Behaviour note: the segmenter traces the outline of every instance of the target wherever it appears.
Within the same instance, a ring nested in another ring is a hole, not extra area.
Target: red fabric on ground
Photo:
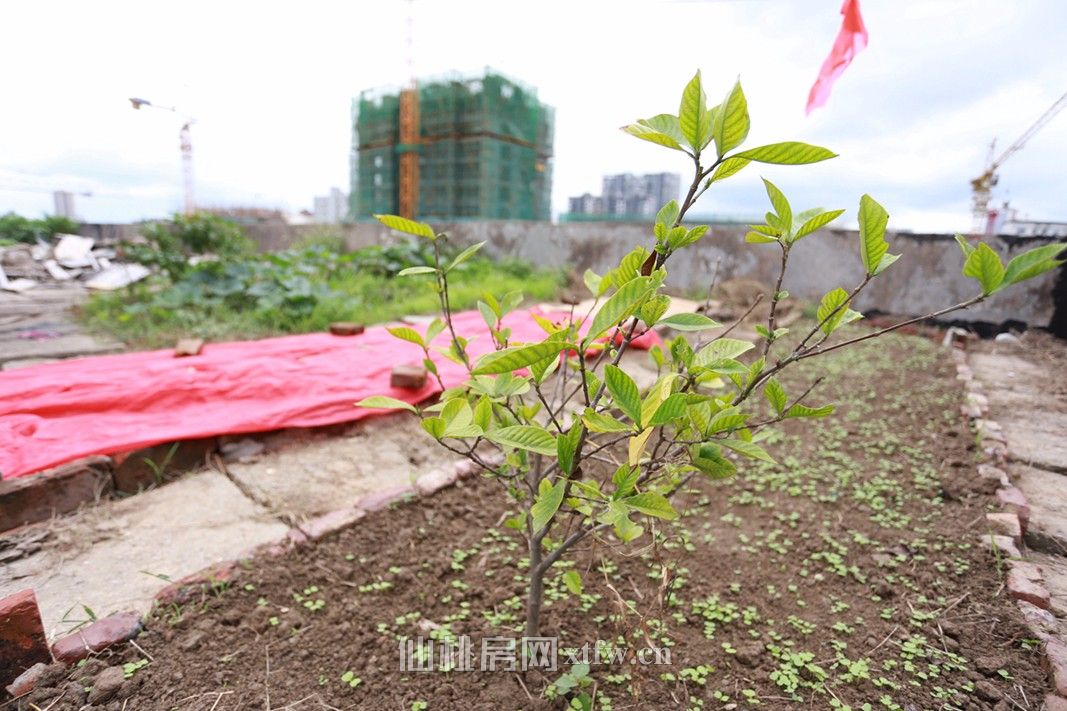
[[[312,427],[356,420],[383,412],[353,407],[356,401],[372,395],[388,395],[414,404],[440,391],[432,376],[419,392],[389,387],[391,368],[398,363],[421,363],[422,352],[416,345],[395,339],[382,327],[370,327],[361,336],[343,337],[320,333],[243,342],[207,344],[200,355],[176,359],[171,349],[77,359],[0,373],[0,479],[22,476],[89,455],[123,452],[167,442],[220,435],[267,431],[290,427]],[[493,347],[479,312],[469,311],[454,316],[457,334],[475,338],[468,348],[475,358]],[[504,318],[513,342],[540,341],[545,334],[525,310]],[[467,378],[465,369],[438,355],[434,357],[446,386],[455,386]],[[633,345],[647,348],[660,340],[652,332]],[[447,344],[444,333],[434,343]]]

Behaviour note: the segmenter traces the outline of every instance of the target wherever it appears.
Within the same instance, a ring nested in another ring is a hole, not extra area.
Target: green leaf
[[[774,185],[770,181],[763,179],[766,191],[771,203],[780,222],[782,231],[789,235],[792,231],[792,211],[788,201],[782,192]]]
[[[719,361],[736,358],[754,347],[751,342],[728,338],[720,338],[713,341],[698,352],[693,361],[693,365],[706,367]]]
[[[430,417],[422,420],[420,423],[424,430],[436,439],[440,440],[444,436],[445,424],[443,419],[439,417]]]
[[[639,318],[650,328],[656,325],[662,315],[666,312],[669,307],[671,299],[667,296],[662,294],[657,294],[652,296],[644,302],[638,311]]]
[[[707,431],[712,434],[729,430],[735,430],[744,426],[749,416],[741,411],[736,407],[728,407],[716,413],[710,420]]]
[[[717,440],[717,444],[735,451],[747,457],[775,464],[777,463],[763,448],[751,442],[735,439],[724,439]]]
[[[486,324],[491,329],[496,329],[498,319],[492,308],[486,303],[479,300],[476,305]]]
[[[556,441],[557,445],[557,457],[562,471],[569,475],[573,473],[574,469],[574,456],[576,452],[578,443],[582,435],[583,427],[575,422],[567,432],[557,437]]]
[[[689,145],[696,151],[700,151],[711,140],[711,117],[708,111],[706,95],[702,87],[700,73],[698,70],[693,78],[684,89],[679,109],[679,124],[682,136]]]
[[[640,475],[640,468],[622,464],[617,470],[611,479],[617,488],[612,498],[618,499],[625,497],[632,491],[638,480]]]
[[[589,430],[596,433],[613,432],[629,432],[633,430],[633,426],[622,422],[602,413],[598,413],[588,408],[582,416],[582,421]]]
[[[1004,276],[1001,288],[1029,279],[1051,270],[1064,263],[1056,258],[1067,249],[1067,244],[1050,244],[1035,248],[1016,256],[1009,261]]]
[[[762,244],[778,242],[779,240],[775,238],[767,236],[761,233],[754,231],[749,231],[745,237],[745,242],[753,244]]]
[[[792,165],[815,163],[838,156],[828,149],[800,142],[781,142],[750,149],[734,155],[732,158],[742,158],[762,163]]]
[[[387,331],[393,336],[399,339],[410,342],[425,348],[425,344],[422,335],[410,327],[402,326],[396,327],[387,327]]]
[[[818,308],[816,315],[817,321],[821,324],[820,329],[828,336],[839,327],[858,319],[863,315],[848,307],[849,295],[842,288],[838,287],[824,295]]]
[[[670,200],[658,212],[656,218],[656,224],[662,224],[668,228],[673,227],[680,211],[680,206],[676,200]]]
[[[540,483],[538,496],[530,508],[531,528],[535,534],[539,532],[553,519],[563,500],[568,480],[560,478],[553,486],[544,478]]]
[[[427,224],[413,221],[396,215],[376,215],[373,216],[387,227],[401,232],[434,240],[436,239],[436,235],[431,226]]]
[[[727,478],[736,473],[736,466],[722,455],[720,448],[713,444],[707,443],[700,445],[694,445],[690,450],[690,460],[695,467],[713,479]]]
[[[679,249],[694,243],[704,236],[711,228],[707,225],[699,225],[689,230],[688,230],[680,240],[668,242],[673,249]]]
[[[722,156],[742,143],[748,135],[750,123],[746,99],[743,92],[740,81],[737,81],[718,111],[714,114],[713,130],[718,156]],[[749,157],[743,155],[739,157]]]
[[[808,407],[800,404],[796,404],[789,408],[785,415],[785,418],[825,417],[833,413],[834,409],[834,405],[828,405],[817,408]]]
[[[607,330],[621,321],[631,316],[652,293],[655,289],[653,277],[639,277],[629,281],[616,291],[604,304],[595,315],[586,337],[583,340],[583,345],[593,342]]]
[[[582,582],[580,574],[575,570],[567,570],[562,577],[563,581],[567,589],[574,595],[581,595],[583,590]]]
[[[839,209],[818,214],[806,220],[796,232],[794,237],[794,241],[810,234],[827,225],[846,211]]]
[[[557,456],[556,438],[543,428],[531,425],[515,425],[489,431],[485,436],[491,441],[518,449],[530,451],[548,456]]]
[[[978,281],[984,295],[990,295],[1001,285],[1005,277],[1005,269],[999,256],[986,243],[980,243],[966,260],[963,269],[963,274]]]
[[[652,427],[658,426],[685,415],[687,402],[685,394],[680,393],[674,393],[665,399],[659,406],[647,424],[647,426]]]
[[[961,250],[965,259],[974,251],[975,247],[969,243],[967,239],[962,235],[956,232],[955,239]]]
[[[398,272],[396,276],[404,276],[437,273],[437,268],[426,266],[415,266],[403,269]]]
[[[667,113],[654,116],[648,119],[639,119],[637,124],[641,124],[668,136],[680,144],[685,142],[680,126],[679,117]]]
[[[783,387],[777,380],[771,378],[766,381],[763,392],[765,396],[777,415],[781,415],[787,403],[787,397]]]
[[[670,520],[676,519],[678,514],[668,500],[660,494],[652,492],[645,492],[620,500],[627,506],[639,512],[649,516]]]
[[[602,293],[601,289],[604,279],[588,268],[583,275],[583,279],[586,286],[594,297],[600,296]]]
[[[445,325],[441,318],[436,318],[427,326],[424,342],[429,345],[444,329]]]
[[[483,247],[486,242],[483,241],[476,244],[469,246],[453,259],[451,263],[445,268],[445,272],[450,271],[467,260]]]
[[[859,232],[861,240],[861,256],[866,272],[870,277],[881,273],[900,255],[888,255],[889,246],[885,239],[885,234],[888,221],[888,212],[870,196],[865,194],[861,198],[858,218],[859,222]]]
[[[680,151],[684,150],[678,141],[666,134],[639,123],[625,126],[620,129],[637,138]]]
[[[478,375],[508,373],[555,355],[568,348],[573,348],[573,345],[565,342],[548,340],[543,342],[522,346],[516,346],[493,352],[484,355],[477,360],[471,374]]]
[[[721,324],[702,314],[692,313],[679,313],[660,320],[657,325],[664,326],[680,331],[697,331],[704,330],[721,326]]]
[[[723,161],[708,180],[708,184],[720,181],[730,177],[734,175],[751,163],[751,160],[734,155],[728,158]]]
[[[385,396],[371,396],[356,403],[356,407],[382,409],[404,409],[417,414],[417,410],[413,405],[391,397]]]
[[[615,365],[609,364],[604,368],[604,378],[606,386],[614,401],[616,406],[620,409],[635,423],[640,427],[641,400],[637,385],[629,375]]]
[[[474,424],[481,428],[483,432],[489,430],[492,420],[492,404],[488,397],[482,395],[479,399],[473,410],[473,420]]]

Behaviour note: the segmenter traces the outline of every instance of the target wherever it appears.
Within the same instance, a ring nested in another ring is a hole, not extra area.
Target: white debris
[[[91,267],[95,269],[99,266],[96,259],[92,254],[92,250],[95,240],[91,238],[68,234],[55,235],[59,238],[53,249],[53,257],[62,267],[73,268]]]
[[[1016,336],[1010,333],[1005,332],[996,335],[994,340],[999,343],[1016,344],[1020,344],[1020,339]]]
[[[37,286],[38,282],[36,280],[24,278],[9,279],[0,265],[0,289],[17,293],[21,293]]]
[[[43,261],[43,265],[44,267],[52,278],[57,281],[67,281],[72,279],[74,275],[64,269],[53,259],[48,259]]]
[[[146,278],[151,272],[148,268],[139,264],[133,263],[129,264],[114,264],[94,275],[85,282],[86,288],[109,291],[119,289]]]

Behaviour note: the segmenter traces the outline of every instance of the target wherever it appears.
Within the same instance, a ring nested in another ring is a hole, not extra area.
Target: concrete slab
[[[1030,515],[1026,539],[1028,545],[1032,548],[1046,552],[1067,555],[1067,476],[1057,473],[1018,464],[1013,464],[1009,467],[1016,486],[1023,492],[1030,506]]]
[[[458,461],[459,457],[446,450],[433,440],[410,415],[396,415],[357,422],[337,436],[307,433],[293,435],[280,449],[268,439],[268,452],[252,462],[227,464],[228,471],[252,497],[267,504],[274,512],[299,519],[310,517],[354,504],[364,495],[390,486],[412,484],[417,476],[448,462]]]
[[[1021,407],[1029,409],[1057,409],[1061,406],[1044,385],[1049,375],[1046,369],[1018,355],[974,352],[968,355],[968,362],[976,377],[985,387],[990,406],[999,419],[1004,418],[1012,409]]]
[[[0,340],[0,363],[31,358],[59,358],[114,353],[123,350],[122,344],[116,341],[102,339],[82,334],[69,334],[48,338],[36,339],[28,338],[10,337]]]
[[[168,583],[161,576],[174,580],[198,571],[215,562],[233,558],[252,547],[282,537],[289,529],[247,498],[224,475],[207,469],[134,497],[108,502],[49,524],[51,534],[36,552],[6,564],[0,574],[0,596],[31,586],[36,591],[46,629],[50,636],[64,632],[87,617],[81,605],[88,606],[99,618],[116,611],[130,610],[144,612],[151,608],[153,595]]]
[[[1067,415],[1049,410],[1021,409],[1001,418],[1002,429],[1007,439],[1009,456],[1012,461],[1047,470],[1067,474]]]

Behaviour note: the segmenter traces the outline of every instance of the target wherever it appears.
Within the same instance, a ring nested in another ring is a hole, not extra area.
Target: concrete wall
[[[541,266],[573,269],[580,273],[589,267],[600,274],[616,265],[622,256],[638,244],[652,246],[650,225],[631,223],[570,223],[554,225],[542,222],[502,221],[477,221],[434,226],[463,244],[486,240],[489,255],[518,257]],[[904,255],[857,298],[857,308],[915,316],[965,300],[976,293],[974,281],[961,276],[962,254],[951,235],[888,234],[891,252]],[[751,278],[771,285],[777,277],[780,256],[775,245],[751,245],[744,242],[745,228],[716,226],[700,241],[668,262],[668,284],[675,293],[704,294],[718,261],[718,279]],[[835,286],[851,289],[864,278],[856,231],[824,230],[807,237],[793,249],[784,287],[794,296],[813,301]],[[1053,290],[1061,268],[1020,286],[1012,287],[958,316],[962,320],[998,323],[1013,319],[1037,326],[1048,326],[1054,311]],[[283,249],[305,235],[326,230],[342,234],[350,248],[389,244],[405,238],[375,222],[336,226],[264,224],[246,226],[247,232],[264,250]],[[1044,239],[1021,240],[1008,237],[993,237],[985,240],[1006,260],[1024,250],[1050,242]],[[88,226],[106,234],[128,234],[130,226]]]

